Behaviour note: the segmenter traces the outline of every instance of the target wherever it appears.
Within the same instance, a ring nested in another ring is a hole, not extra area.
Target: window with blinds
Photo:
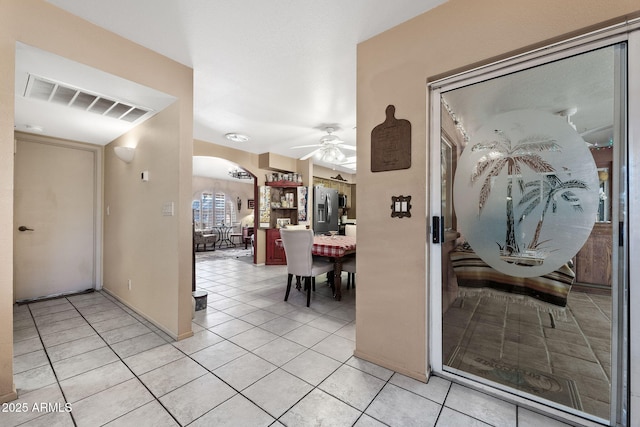
[[[215,226],[222,225],[226,225],[230,226],[236,222],[236,208],[230,197],[227,197],[225,193],[217,193],[215,194],[206,192],[201,194],[201,199],[192,201],[193,219],[196,229],[211,229]]]

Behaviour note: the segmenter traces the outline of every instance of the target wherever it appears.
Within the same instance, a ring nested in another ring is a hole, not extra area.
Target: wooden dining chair
[[[290,293],[293,276],[299,276],[305,279],[305,288],[307,292],[307,308],[310,304],[310,298],[312,290],[312,280],[315,286],[315,277],[323,273],[327,273],[333,270],[333,263],[323,260],[315,259],[312,255],[312,251],[314,235],[312,230],[292,230],[284,228],[280,230],[280,233],[284,248],[287,261],[287,273],[288,271],[287,286],[284,301],[287,301]]]

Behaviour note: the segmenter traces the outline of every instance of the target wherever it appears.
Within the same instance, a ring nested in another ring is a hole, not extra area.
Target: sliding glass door
[[[625,330],[626,249],[623,237],[626,226],[625,180],[626,160],[626,79],[627,43],[600,41],[598,45],[581,47],[519,63],[457,78],[432,86],[432,120],[441,144],[431,150],[433,225],[439,228],[434,235],[434,260],[431,287],[439,314],[433,320],[434,371],[582,417],[607,423],[620,412],[621,372],[626,359],[620,342]]]

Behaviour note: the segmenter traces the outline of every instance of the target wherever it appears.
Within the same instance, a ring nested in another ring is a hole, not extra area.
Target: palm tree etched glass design
[[[585,243],[595,222],[598,206],[598,175],[593,156],[579,134],[561,117],[547,112],[532,110],[515,110],[495,115],[486,120],[485,124],[470,134],[470,144],[463,149],[457,164],[453,188],[453,200],[458,229],[474,251],[482,260],[496,270],[512,276],[525,277],[541,276],[557,269],[573,257]]]
[[[522,190],[521,168],[525,166],[537,173],[544,173],[553,172],[554,168],[537,153],[544,151],[560,151],[560,147],[551,137],[534,135],[521,140],[514,144],[508,136],[502,130],[495,130],[496,139],[489,141],[477,143],[471,147],[471,152],[488,151],[488,153],[479,158],[471,175],[471,183],[479,181],[484,175],[478,206],[480,215],[491,193],[492,181],[507,167],[506,222],[506,233],[504,245],[496,242],[505,261],[528,265],[532,262],[537,263],[542,263],[543,259],[530,257],[530,254],[522,253],[515,236],[516,234],[514,221],[513,198],[512,190],[514,176],[518,179],[519,186]]]
[[[537,224],[533,239],[526,247],[530,250],[537,250],[545,241],[539,242],[540,236],[546,213],[551,205],[552,213],[557,213],[558,196],[570,205],[576,211],[582,212],[583,210],[579,197],[571,190],[578,189],[588,190],[589,188],[585,182],[580,180],[570,180],[564,181],[560,180],[556,174],[548,174],[543,181],[532,181],[525,184],[524,188],[529,190],[524,194],[519,203],[519,206],[526,206],[518,221],[519,225],[540,203],[544,198],[545,204]]]

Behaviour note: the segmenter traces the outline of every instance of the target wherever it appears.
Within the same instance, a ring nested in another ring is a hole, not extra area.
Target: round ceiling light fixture
[[[230,140],[230,141],[238,143],[247,142],[249,139],[249,137],[243,134],[237,133],[228,133],[226,134],[225,135],[226,139]]]

